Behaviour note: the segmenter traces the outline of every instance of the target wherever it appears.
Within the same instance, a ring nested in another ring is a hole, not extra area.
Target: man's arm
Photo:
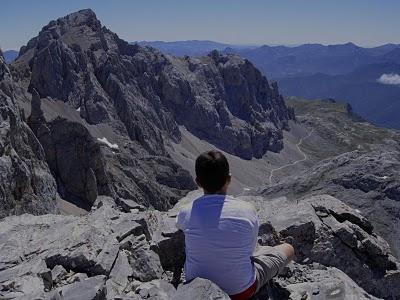
[[[184,229],[184,214],[182,210],[181,209],[176,217],[175,222],[175,224],[176,228],[183,231]]]

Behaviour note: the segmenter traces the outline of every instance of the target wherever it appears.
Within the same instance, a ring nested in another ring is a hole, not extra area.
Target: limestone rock
[[[254,204],[258,212],[261,224],[267,220],[279,233],[281,237],[293,237],[293,245],[296,250],[296,260],[308,264],[316,262],[325,266],[338,268],[345,273],[361,287],[371,294],[382,298],[399,297],[400,291],[397,287],[400,283],[393,284],[393,280],[400,274],[399,264],[391,253],[388,243],[374,232],[371,224],[359,213],[335,198],[327,195],[308,197],[298,202],[283,197],[275,199],[248,196],[241,198]]]
[[[122,295],[126,288],[132,275],[132,268],[128,261],[128,257],[125,251],[120,251],[110,274],[109,278],[106,283],[107,291],[107,299],[114,299],[114,297],[118,295]]]
[[[68,296],[68,299],[107,299],[128,294],[133,278],[145,282],[161,278],[163,271],[159,257],[150,247],[150,234],[147,228],[139,228],[147,225],[143,221],[143,216],[124,213],[115,209],[115,202],[108,201],[103,197],[89,215],[83,217],[61,216],[52,215],[38,216],[27,215],[6,218],[0,222],[0,272],[1,298],[8,299],[34,297],[38,299],[63,299]],[[119,241],[120,236],[125,239]]]
[[[63,266],[59,265],[56,265],[51,271],[52,280],[54,284],[57,284],[61,282],[66,277],[68,273]]]
[[[88,278],[82,281],[77,282],[61,287],[57,289],[52,293],[50,293],[50,299],[58,299],[85,300],[89,300],[106,299],[105,280],[105,276],[100,275],[94,277]]]
[[[184,240],[182,235],[175,227],[175,217],[178,209],[198,197],[198,192],[189,195],[168,212],[149,211],[125,213],[119,210],[114,200],[105,196],[97,199],[90,214],[80,217],[47,215],[43,216],[24,215],[6,218],[0,222],[0,296],[7,299],[19,298],[24,299],[61,299],[61,293],[84,299],[228,299],[226,294],[208,280],[197,279],[188,284],[183,284],[181,275],[184,259]],[[400,296],[398,288],[400,279],[399,263],[391,254],[388,244],[376,234],[367,219],[337,199],[325,195],[305,198],[297,203],[286,198],[268,199],[261,197],[248,196],[243,199],[252,203],[257,209],[260,220],[260,243],[271,245],[286,237],[291,237],[296,250],[297,262],[273,281],[272,288],[263,288],[254,299],[265,299],[267,294],[272,299],[302,299],[306,296],[311,299],[322,299],[332,297],[340,299],[375,299],[374,296],[390,299]]]
[[[207,280],[201,278],[197,278],[187,284],[178,286],[177,292],[174,296],[174,299],[192,299],[196,300],[205,299],[230,299],[230,297],[220,289],[213,283]]]
[[[344,273],[336,268],[326,267],[316,264],[313,265],[296,265],[292,275],[288,278],[278,277],[270,289],[269,288],[270,299],[282,299],[282,298],[294,300],[309,299],[313,299],[317,300],[321,299],[361,299],[365,300],[370,299],[379,299],[368,294],[362,289],[349,277]]]
[[[152,280],[154,281],[147,282],[141,285],[137,288],[135,292],[139,295],[141,299],[155,299],[159,300],[176,299],[175,297],[176,293],[176,290],[173,285],[165,281],[161,280]]]

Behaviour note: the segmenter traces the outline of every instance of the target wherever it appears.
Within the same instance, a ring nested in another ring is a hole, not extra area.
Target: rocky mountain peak
[[[20,51],[20,56],[31,49],[35,49],[39,51],[48,46],[51,42],[60,41],[66,43],[73,42],[76,46],[74,47],[86,48],[91,45],[91,40],[90,38],[86,40],[81,37],[86,36],[94,37],[99,35],[102,29],[101,23],[97,18],[94,12],[90,9],[85,9],[68,15],[53,21],[49,22],[49,24],[43,27],[38,36],[30,40],[27,45],[22,47]]]
[[[99,31],[101,28],[101,23],[97,18],[95,13],[90,9],[85,9],[70,14],[60,18],[56,20],[51,21],[48,25],[44,26],[42,30],[43,32],[49,30],[58,26],[65,28],[70,27],[76,27],[87,26],[91,28],[95,31]]]

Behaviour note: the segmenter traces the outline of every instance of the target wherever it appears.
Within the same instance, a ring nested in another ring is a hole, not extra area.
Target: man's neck
[[[225,191],[219,191],[211,193],[212,192],[208,192],[204,190],[204,194],[207,195],[227,195],[227,192]]]

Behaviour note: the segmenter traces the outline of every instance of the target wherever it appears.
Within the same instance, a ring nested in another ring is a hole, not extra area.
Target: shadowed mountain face
[[[37,91],[38,95],[32,106],[30,124],[46,150],[51,149],[46,154],[61,193],[74,202],[92,203],[98,194],[114,195],[135,200],[143,204],[165,210],[186,190],[194,189],[194,184],[188,173],[171,161],[164,144],[169,141],[180,142],[181,136],[177,125],[182,125],[195,135],[206,140],[226,151],[246,159],[263,156],[267,151],[279,151],[282,147],[282,130],[288,128],[288,120],[294,116],[287,108],[275,85],[270,85],[265,77],[248,61],[233,55],[225,56],[215,51],[202,58],[175,58],[164,55],[152,48],[129,44],[101,25],[92,10],[84,10],[51,22],[34,38],[21,48],[19,57],[12,65],[13,72],[27,92]],[[86,158],[83,154],[88,152],[87,145],[92,145],[89,152],[97,153]],[[84,172],[79,168],[85,164]],[[20,103],[28,109],[26,103]]]
[[[9,69],[5,62],[1,52],[0,53],[0,218],[12,214],[21,214],[27,212],[38,214],[50,212],[57,213],[56,202],[56,186],[45,159],[45,155],[42,147],[33,133],[25,123],[16,102],[18,97],[23,97],[23,93],[21,89],[13,80]]]

